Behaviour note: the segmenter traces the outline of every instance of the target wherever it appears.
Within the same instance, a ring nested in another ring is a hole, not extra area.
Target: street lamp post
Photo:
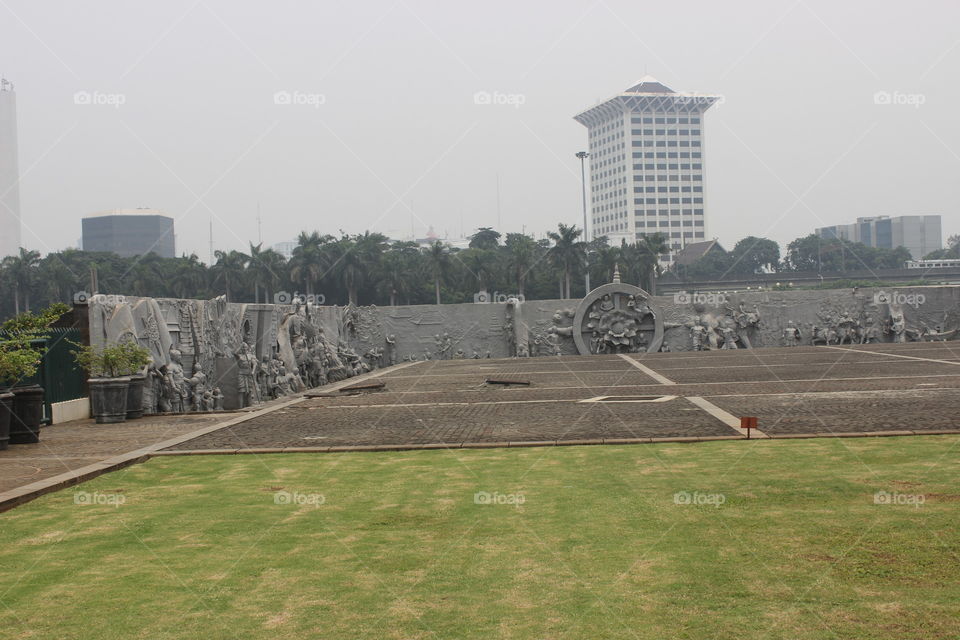
[[[583,218],[584,228],[583,226],[585,242],[589,243],[590,239],[588,234],[586,193],[585,184],[585,160],[590,154],[585,151],[580,151],[575,154],[580,160],[581,164],[582,198]],[[589,256],[585,272],[585,295],[590,292]]]

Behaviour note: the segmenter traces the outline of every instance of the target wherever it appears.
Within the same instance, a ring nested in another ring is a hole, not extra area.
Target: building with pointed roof
[[[588,128],[590,172],[590,238],[606,235],[614,245],[623,240],[631,242],[644,235],[662,232],[668,239],[672,254],[663,256],[662,261],[669,264],[673,254],[691,243],[706,241],[708,231],[704,187],[704,113],[722,97],[710,94],[677,92],[650,76],[646,76],[623,92],[578,114],[573,118]]]

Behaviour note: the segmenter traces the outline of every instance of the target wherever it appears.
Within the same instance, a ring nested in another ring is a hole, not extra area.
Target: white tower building
[[[12,83],[0,78],[0,258],[18,254],[21,243],[21,226],[19,192],[19,179],[16,110],[16,98]]]
[[[588,128],[590,160],[591,238],[606,235],[615,246],[624,239],[629,243],[644,235],[662,233],[667,237],[672,253],[693,242],[702,242],[708,237],[704,185],[704,114],[721,96],[692,93],[678,93],[648,75],[623,92],[575,116],[576,120]],[[662,258],[665,263],[673,259],[671,255]]]

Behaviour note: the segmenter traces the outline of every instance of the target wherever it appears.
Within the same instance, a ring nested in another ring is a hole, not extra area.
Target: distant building
[[[19,195],[19,177],[16,105],[16,96],[13,84],[0,77],[0,258],[18,254],[22,245],[21,232],[21,219]]]
[[[852,224],[830,226],[816,229],[816,235],[826,239],[835,238],[864,244],[871,247],[892,249],[902,246],[909,250],[912,258],[919,259],[932,252],[942,249],[941,215],[908,215],[894,217],[882,216],[857,218],[856,222]]]
[[[685,266],[689,266],[709,253],[719,251],[724,253],[724,250],[717,240],[713,240],[697,242],[688,244],[674,256],[674,264]]]
[[[588,128],[590,195],[590,239],[606,235],[614,246],[624,240],[631,242],[644,235],[662,233],[667,237],[673,253],[690,243],[703,241],[708,237],[704,187],[704,114],[721,96],[676,92],[648,75],[625,91],[575,116],[575,120]]]
[[[272,250],[289,260],[293,255],[293,251],[298,245],[298,241],[286,241],[277,243],[272,246]]]
[[[139,208],[135,209],[120,209],[98,213],[82,219],[82,246],[85,251],[112,252],[124,257],[134,257],[152,252],[161,257],[170,258],[175,257],[174,220],[158,209]]]

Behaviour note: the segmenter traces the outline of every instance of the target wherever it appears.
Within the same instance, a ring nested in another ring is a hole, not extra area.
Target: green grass
[[[958,437],[927,437],[483,450],[160,458],[42,498],[0,516],[0,638],[235,639],[258,638],[957,638],[960,634],[960,503]],[[924,496],[922,506],[874,504],[877,490]],[[523,494],[523,505],[474,504],[477,491]],[[675,492],[723,494],[721,506],[674,504]],[[324,495],[323,505],[275,504],[275,491]],[[78,491],[125,497],[122,505],[74,505]]]

